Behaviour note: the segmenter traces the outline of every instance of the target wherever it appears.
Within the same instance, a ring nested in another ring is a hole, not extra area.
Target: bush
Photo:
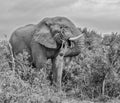
[[[73,99],[73,101],[80,100],[90,100],[101,101],[110,100],[110,98],[119,98],[120,92],[120,72],[119,74],[120,68],[120,35],[118,34],[112,33],[111,35],[107,35],[102,38],[101,36],[94,31],[89,31],[85,28],[86,29],[80,29],[84,34],[84,40],[80,41],[81,46],[81,50],[79,55],[75,57],[66,58],[65,61],[65,65],[63,73],[62,82],[62,91],[61,93],[57,92],[55,86],[50,85],[50,80],[48,79],[50,74],[51,68],[51,61],[47,62],[45,67],[40,70],[39,71],[35,68],[31,66],[27,59],[28,59],[29,56],[26,51],[19,55],[15,61],[15,66],[10,64],[13,63],[13,59],[11,55],[10,49],[7,41],[3,40],[0,43],[0,102],[11,103],[37,103],[41,102],[46,103],[52,103],[60,102],[69,101],[69,99]]]

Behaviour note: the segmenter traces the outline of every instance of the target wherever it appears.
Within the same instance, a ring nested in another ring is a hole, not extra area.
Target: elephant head
[[[64,40],[68,41],[69,46],[70,46],[72,41],[74,41],[82,36],[80,35],[81,33],[71,21],[64,17],[55,17],[53,18],[46,18],[41,21],[41,22],[37,24],[37,28],[36,32],[34,36],[34,40],[38,42],[48,48],[51,48],[56,49],[62,44],[62,40]]]

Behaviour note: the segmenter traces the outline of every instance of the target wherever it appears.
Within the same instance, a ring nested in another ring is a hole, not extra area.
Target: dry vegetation
[[[31,67],[28,62],[27,59],[29,55],[25,52],[17,57],[19,58],[15,60],[15,66],[13,60],[8,44],[9,43],[5,40],[0,41],[0,103],[120,103],[120,48],[120,35],[116,33],[112,33],[111,35],[107,35],[102,38],[100,35],[93,31],[89,31],[85,28],[86,29],[81,30],[85,34],[83,38],[82,37],[80,41],[81,45],[81,50],[79,56],[74,57],[70,58],[70,62],[65,61],[65,67],[63,72],[62,85],[62,91],[61,93],[57,92],[56,88],[54,86],[50,85],[49,75],[51,68],[51,64],[49,60],[47,64],[46,62],[46,67],[38,71],[36,71],[36,69]]]

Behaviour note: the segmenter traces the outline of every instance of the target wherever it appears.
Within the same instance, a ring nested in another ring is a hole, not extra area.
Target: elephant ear
[[[41,25],[43,26],[38,27],[36,31],[35,32],[34,36],[33,37],[34,41],[35,41],[43,45],[48,48],[57,48],[57,46],[56,42],[52,36],[52,35],[49,29],[46,25]]]

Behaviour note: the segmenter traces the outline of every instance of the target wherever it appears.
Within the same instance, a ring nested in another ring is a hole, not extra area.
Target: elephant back
[[[33,24],[31,24],[21,27],[14,31],[11,37],[12,39],[14,36],[18,38],[24,42],[27,44],[25,45],[29,45],[33,37],[34,33],[36,29],[36,26]]]

